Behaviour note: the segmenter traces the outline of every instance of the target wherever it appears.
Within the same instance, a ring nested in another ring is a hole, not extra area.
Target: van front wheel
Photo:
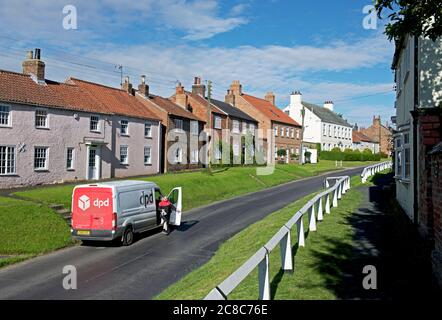
[[[132,228],[133,227],[127,227],[124,232],[122,238],[123,247],[124,246],[130,246],[133,242],[134,238],[134,234]]]

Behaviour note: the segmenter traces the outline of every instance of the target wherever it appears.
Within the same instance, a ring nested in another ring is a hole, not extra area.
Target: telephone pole
[[[210,81],[207,81],[208,87],[208,94],[207,99],[208,103],[207,108],[207,118],[208,138],[209,142],[208,163],[208,170],[209,174],[212,174],[211,163],[211,156],[212,148],[210,147],[212,143],[212,138],[210,134],[211,132],[211,106],[212,86],[212,81],[208,80]]]

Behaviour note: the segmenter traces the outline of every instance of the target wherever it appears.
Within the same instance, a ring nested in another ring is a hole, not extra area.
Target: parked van
[[[132,244],[134,237],[134,233],[140,233],[160,226],[161,221],[158,206],[163,196],[160,189],[155,183],[138,181],[117,181],[95,184],[81,185],[74,188],[72,199],[72,227],[71,232],[74,239],[85,241],[89,240],[110,241],[121,238],[124,246]],[[180,187],[172,190],[167,197],[172,204],[170,219],[170,225],[177,226],[181,225],[182,202],[182,191]]]

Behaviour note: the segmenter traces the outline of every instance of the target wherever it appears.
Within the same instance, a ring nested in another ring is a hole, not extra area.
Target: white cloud
[[[80,0],[70,0],[69,3],[77,8],[78,20],[78,30],[67,32],[62,27],[63,14],[62,9],[67,3],[56,2],[49,0],[41,0],[37,1],[25,0],[10,1],[6,0],[0,0],[0,28],[10,30],[21,38],[28,39],[36,38],[49,41],[53,40],[58,41],[65,39],[69,41],[88,39],[107,39],[110,34],[123,33],[134,25],[141,26],[139,30],[148,30],[156,26],[173,30],[184,34],[183,38],[189,40],[200,40],[210,38],[218,34],[230,31],[247,23],[247,19],[237,16],[223,17],[219,9],[218,0],[163,0],[159,1],[149,0],[128,1],[114,0],[96,0],[92,1]]]

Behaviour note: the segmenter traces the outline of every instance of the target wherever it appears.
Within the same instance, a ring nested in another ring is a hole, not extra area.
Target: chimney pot
[[[45,64],[44,62],[40,60],[41,56],[41,49],[35,49],[35,52],[29,51],[28,51],[26,55],[26,59],[22,64],[23,70],[23,74],[28,74],[26,75],[32,74],[36,77],[38,81],[44,81],[45,79]]]
[[[145,97],[149,97],[149,87],[146,83],[146,77],[147,76],[143,75],[141,77],[141,82],[138,88],[139,93]]]
[[[199,96],[205,97],[206,91],[206,86],[202,84],[201,83],[201,78],[199,77],[195,77],[194,80],[194,84],[192,87],[192,93],[196,95],[201,95]]]
[[[127,76],[125,77],[125,81],[122,85],[122,90],[126,91],[129,95],[133,95],[133,88],[131,82],[130,84],[130,80],[129,76]]]

